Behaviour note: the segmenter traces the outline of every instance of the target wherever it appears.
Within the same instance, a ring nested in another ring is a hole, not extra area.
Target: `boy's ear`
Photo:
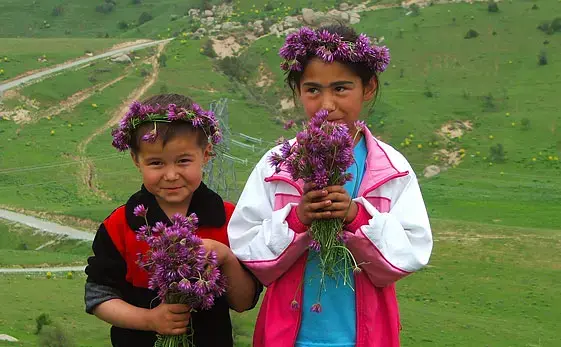
[[[210,143],[208,143],[203,153],[203,165],[206,165],[211,159],[213,155],[213,145]]]
[[[378,83],[376,77],[373,76],[368,83],[364,86],[364,90],[363,97],[364,101],[369,101],[375,96],[377,88],[378,88]]]
[[[131,157],[132,160],[137,168],[139,168],[140,167],[138,159],[138,156],[131,151],[130,153]]]

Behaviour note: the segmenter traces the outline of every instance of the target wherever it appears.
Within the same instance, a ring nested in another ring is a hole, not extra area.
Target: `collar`
[[[226,221],[223,199],[216,193],[210,189],[202,182],[194,192],[187,214],[195,213],[198,217],[199,227],[220,227],[224,225]],[[154,226],[158,220],[171,226],[171,222],[159,205],[154,195],[148,191],[143,184],[140,190],[129,198],[125,206],[126,221],[130,228],[135,231],[145,224],[144,218],[135,216],[134,208],[142,203],[148,210],[146,218],[150,226]]]

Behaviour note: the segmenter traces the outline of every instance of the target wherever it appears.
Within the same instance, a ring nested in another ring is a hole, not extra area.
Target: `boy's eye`
[[[153,161],[149,162],[149,165],[152,166],[157,166],[162,165],[162,162],[160,161]]]
[[[192,161],[193,160],[189,159],[184,158],[186,159],[181,159],[180,158],[179,163],[183,164],[188,163]]]
[[[314,87],[310,87],[312,88],[308,88],[306,92],[311,94],[315,94],[319,93],[319,89]]]
[[[337,86],[336,88],[335,86],[335,91],[338,92],[342,92],[346,90],[347,88],[343,86]]]

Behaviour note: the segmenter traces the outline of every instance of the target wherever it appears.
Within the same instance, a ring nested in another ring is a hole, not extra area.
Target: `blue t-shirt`
[[[310,252],[304,275],[301,324],[295,347],[316,347],[323,346],[354,347],[356,339],[356,316],[355,293],[349,285],[343,285],[343,278],[337,279],[325,277],[324,290],[321,295],[321,302],[322,311],[318,313],[309,311],[313,304],[317,303],[320,282],[319,257],[317,253]],[[353,180],[346,183],[344,187],[352,198],[356,198],[364,173],[367,150],[364,135],[354,148],[354,163],[347,171],[353,175]],[[354,288],[354,277],[351,286]]]

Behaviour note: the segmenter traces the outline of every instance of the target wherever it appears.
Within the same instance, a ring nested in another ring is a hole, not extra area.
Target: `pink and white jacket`
[[[389,145],[376,140],[366,128],[365,134],[368,151],[365,172],[356,201],[359,206],[359,213],[356,219],[345,227],[348,238],[347,246],[353,254],[363,270],[355,275],[357,338],[356,347],[398,347],[400,326],[398,307],[394,285],[396,281],[423,267],[428,263],[432,248],[432,236],[428,217],[416,176],[405,158]],[[301,312],[290,307],[295,296],[298,302],[303,301],[300,286],[304,273],[310,239],[303,224],[299,222],[295,210],[303,192],[303,181],[294,182],[289,175],[283,172],[277,174],[268,161],[270,154],[280,148],[276,146],[262,158],[251,174],[229,223],[228,231],[231,248],[235,254],[267,288],[257,321],[253,341],[254,347],[283,347],[294,346],[300,325]]]

